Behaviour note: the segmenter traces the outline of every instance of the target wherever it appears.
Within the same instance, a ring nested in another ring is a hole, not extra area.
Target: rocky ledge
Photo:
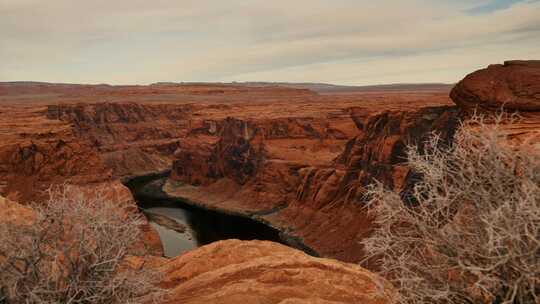
[[[158,268],[164,275],[160,286],[170,291],[164,304],[180,303],[185,304],[205,303],[209,304],[266,303],[271,304],[276,303],[352,303],[375,304],[391,303],[392,298],[395,294],[394,289],[383,279],[357,265],[345,263],[329,259],[315,258],[293,249],[276,243],[264,241],[250,241],[228,240],[213,243],[170,260],[155,258],[134,258],[129,262],[134,268],[144,264]]]

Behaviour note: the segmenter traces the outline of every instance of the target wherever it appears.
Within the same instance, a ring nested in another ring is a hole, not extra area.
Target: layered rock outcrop
[[[540,145],[540,61],[524,60],[522,61],[507,61],[503,64],[491,65],[487,68],[476,71],[467,76],[455,86],[450,95],[453,101],[465,111],[470,113],[477,108],[482,114],[492,114],[504,112],[512,114],[516,114],[511,124],[503,123],[501,128],[511,139]]]
[[[147,260],[146,264],[159,269],[164,275],[161,286],[169,290],[169,294],[164,303],[170,304],[177,303],[187,304],[192,303],[218,303],[223,304],[254,303],[354,303],[377,304],[391,303],[395,293],[392,287],[383,279],[358,266],[329,259],[313,258],[301,252],[276,243],[261,241],[248,241],[228,240],[210,244],[170,260],[158,259]],[[142,263],[142,259],[132,259],[131,264],[136,267]]]
[[[114,167],[108,165],[104,158],[103,154],[86,136],[81,136],[72,124],[66,121],[47,119],[49,112],[49,107],[39,107],[35,105],[8,105],[3,108],[4,113],[0,116],[0,181],[0,195],[22,204],[46,202],[49,197],[47,190],[52,186],[66,184],[76,185],[79,192],[93,193],[97,189],[114,201],[123,201],[133,205],[135,210],[135,202],[130,192],[114,175]],[[141,227],[143,234],[143,242],[139,246],[148,248],[150,252],[160,255],[162,250],[158,234],[147,224]]]
[[[366,187],[376,180],[382,182],[388,187],[403,192],[409,191],[415,177],[406,165],[406,145],[423,145],[432,132],[440,133],[443,139],[450,140],[456,127],[459,116],[457,109],[449,107],[427,108],[410,112],[384,112],[369,117],[363,124],[360,134],[348,142],[345,149],[333,162],[331,168],[319,167],[305,167],[298,171],[301,179],[296,192],[296,198],[285,208],[279,212],[269,215],[267,219],[289,229],[293,235],[300,237],[309,246],[315,249],[323,255],[347,261],[357,261],[363,257],[362,248],[359,243],[371,230],[371,219],[367,217],[364,203]]]
[[[188,129],[189,122],[187,118],[191,111],[191,106],[153,105],[144,105],[133,103],[97,103],[95,104],[69,104],[48,106],[47,115],[48,119],[55,119],[69,123],[78,137],[90,143],[100,154],[106,165],[113,170],[114,177],[119,178],[150,173],[170,168],[171,157],[178,146],[179,138],[184,137]]]
[[[8,195],[13,199],[25,202],[33,200],[39,200],[45,197],[44,191],[52,184],[58,184],[67,182],[77,184],[88,184],[109,181],[112,175],[112,170],[108,168],[95,150],[86,142],[70,136],[59,138],[25,140],[17,143],[0,146],[0,188],[1,192]]]
[[[454,87],[450,95],[456,104],[468,110],[478,108],[482,110],[496,111],[502,108],[512,111],[540,111],[540,60],[532,60],[530,61],[507,61],[502,64],[497,64],[491,65],[485,69],[479,70],[468,75]]]

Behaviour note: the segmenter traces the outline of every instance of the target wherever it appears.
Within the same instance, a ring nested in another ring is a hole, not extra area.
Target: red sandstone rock
[[[501,65],[491,65],[485,69],[480,70],[470,74],[457,84],[451,92],[451,97],[455,103],[464,108],[473,109],[477,107],[487,110],[498,110],[502,108],[508,110],[531,111],[540,111],[540,61],[508,61]]]
[[[55,139],[24,141],[16,144],[0,146],[0,180],[4,181],[2,192],[9,195],[11,199],[23,201],[37,200],[45,198],[45,191],[51,184],[68,182],[76,184],[84,184],[100,182],[110,179],[112,170],[106,168],[102,160],[94,150],[87,144],[71,137]]]
[[[81,104],[48,106],[47,117],[51,119],[57,119],[70,123],[78,137],[87,141],[99,151],[105,163],[112,169],[115,177],[123,177],[135,175],[140,175],[170,168],[171,157],[178,146],[178,139],[184,136],[188,128],[188,122],[187,118],[191,110],[191,106],[144,105],[133,103],[108,103],[86,104]]]
[[[540,107],[540,61],[528,61],[508,61],[503,65],[491,65],[486,69],[479,70],[465,77],[452,91],[451,96],[454,102],[465,110],[469,112],[477,107],[486,114],[498,112],[503,108],[508,112],[518,112],[517,120],[508,125],[500,125],[501,129],[512,141],[526,142],[530,144],[540,144],[540,116],[538,111]]]
[[[6,225],[9,223],[17,224],[17,225],[30,223],[34,221],[35,214],[31,208],[24,206],[5,198],[0,195],[0,219],[2,219],[2,224]]]
[[[243,303],[247,304],[254,303],[351,303],[378,304],[390,303],[395,294],[393,289],[385,280],[354,264],[349,264],[328,259],[314,258],[294,249],[273,242],[228,240],[213,243],[167,261],[163,259],[155,260],[148,262],[165,273],[161,285],[170,291],[169,298],[163,302],[168,304],[179,303],[185,304],[206,303],[232,304]]]

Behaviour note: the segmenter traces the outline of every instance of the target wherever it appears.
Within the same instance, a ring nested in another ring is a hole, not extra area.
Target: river
[[[139,207],[149,220],[150,224],[157,230],[163,244],[165,257],[174,257],[185,252],[216,241],[229,239],[252,240],[266,240],[283,243],[279,231],[255,220],[246,217],[231,215],[195,207],[177,199],[166,198],[161,195],[153,195],[148,193],[157,193],[165,179],[148,177],[134,180],[126,183],[133,193]],[[152,188],[152,191],[147,191]]]

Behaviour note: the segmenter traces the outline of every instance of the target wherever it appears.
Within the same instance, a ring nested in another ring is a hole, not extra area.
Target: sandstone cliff
[[[118,178],[155,172],[169,168],[171,161],[170,157],[177,148],[179,139],[184,136],[188,126],[187,118],[191,110],[189,106],[145,105],[130,103],[96,103],[98,104],[52,105],[47,108],[47,118],[60,120],[69,123],[72,127],[77,137],[90,143],[100,154],[105,164],[113,170],[114,177]]]
[[[106,166],[102,158],[90,142],[80,138],[75,134],[70,126],[58,121],[52,121],[45,118],[42,109],[37,110],[31,107],[15,106],[7,106],[0,118],[0,134],[2,138],[0,145],[0,194],[21,202],[36,201],[42,200],[46,197],[44,191],[52,184],[58,184],[66,182],[77,184],[88,184],[104,182],[111,180],[112,170]]]

